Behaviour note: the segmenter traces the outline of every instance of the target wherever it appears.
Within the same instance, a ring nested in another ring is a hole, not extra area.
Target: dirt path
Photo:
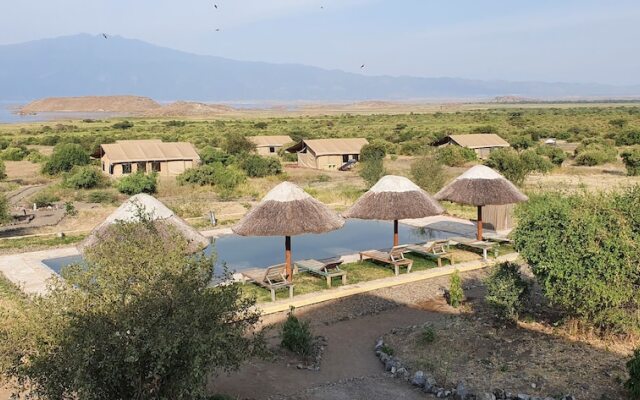
[[[16,206],[20,204],[24,200],[32,196],[42,190],[47,186],[43,185],[30,185],[28,186],[24,186],[12,192],[7,195],[7,200],[11,206]]]

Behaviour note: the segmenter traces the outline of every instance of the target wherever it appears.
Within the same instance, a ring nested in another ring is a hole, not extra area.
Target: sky
[[[235,59],[281,63],[296,63],[373,75],[471,78],[484,80],[592,82],[622,85],[640,84],[640,1],[634,0],[273,0],[14,0],[3,0],[0,13],[0,45],[81,33],[118,35],[193,53],[213,55]]]

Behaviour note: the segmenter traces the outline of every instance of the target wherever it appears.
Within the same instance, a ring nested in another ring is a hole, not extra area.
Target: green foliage
[[[33,197],[32,202],[35,203],[38,208],[53,206],[56,202],[60,201],[60,198],[54,194],[48,191],[41,191]]]
[[[373,186],[377,181],[385,175],[385,171],[383,161],[384,160],[375,158],[361,161],[359,167],[359,174],[365,181],[369,187]]]
[[[297,161],[297,155],[298,154],[289,152],[286,150],[294,144],[286,144],[278,150],[277,155],[284,161],[289,162],[293,162]]]
[[[209,164],[220,163],[226,166],[231,164],[235,161],[235,157],[229,154],[215,148],[211,146],[207,146],[201,150],[199,154],[201,158],[202,164]]]
[[[541,155],[545,156],[556,166],[561,166],[564,161],[566,160],[567,156],[566,152],[560,148],[553,146],[547,145],[537,146],[536,152]]]
[[[532,149],[526,150],[520,153],[520,157],[523,163],[528,166],[531,171],[546,173],[553,169],[553,163],[546,157],[542,156],[538,153]]]
[[[462,282],[457,268],[450,277],[450,286],[449,290],[448,301],[451,306],[455,308],[459,307],[461,305],[464,298],[464,292],[462,286]]]
[[[78,212],[73,202],[69,201],[67,203],[66,201],[64,205],[65,209],[65,213],[68,215],[72,216],[76,216],[78,213]]]
[[[372,160],[383,160],[386,155],[386,149],[384,145],[378,142],[374,142],[365,145],[361,148],[360,159],[364,162]]]
[[[640,129],[634,129],[636,130],[631,130],[623,132],[618,133],[615,137],[615,144],[618,146],[623,146],[640,145]]]
[[[113,193],[108,191],[98,190],[97,191],[93,191],[89,193],[87,197],[87,201],[91,203],[101,203],[106,204],[115,203],[117,200],[117,196]]]
[[[499,318],[503,320],[514,321],[518,319],[519,312],[522,310],[524,301],[529,293],[529,285],[527,281],[523,279],[519,271],[520,265],[513,263],[505,262],[496,266],[489,277],[485,281],[487,292],[485,300],[496,312]]]
[[[592,166],[604,164],[608,162],[612,162],[616,160],[617,152],[612,141],[605,140],[599,137],[583,139],[581,143],[575,150],[575,164],[583,166]]]
[[[6,171],[6,167],[5,163],[1,160],[0,161],[0,180],[6,179],[7,177]]]
[[[259,121],[254,124],[254,128],[264,130],[262,129],[266,129],[268,127],[268,123],[263,121]]]
[[[474,150],[455,145],[446,145],[448,146],[439,147],[436,152],[438,161],[443,164],[451,167],[462,166],[468,162],[476,160],[477,156]]]
[[[431,326],[426,326],[424,327],[423,327],[420,333],[419,338],[418,340],[420,344],[429,344],[433,343],[436,339],[437,336],[435,331],[433,327]]]
[[[32,298],[27,304],[25,312],[0,326],[0,367],[6,376],[25,386],[34,397],[45,399],[114,399],[205,399],[206,385],[213,371],[231,371],[262,348],[261,338],[251,333],[260,316],[254,309],[254,301],[243,296],[236,285],[211,286],[214,261],[200,253],[187,257],[188,241],[171,228],[154,224],[144,217],[142,222],[118,222],[102,237],[100,242],[85,251],[85,265],[67,267],[63,271],[64,280],[54,280],[48,296]]]
[[[281,346],[301,356],[309,356],[313,354],[314,348],[314,339],[310,330],[308,322],[299,320],[294,314],[294,308],[292,306],[286,320],[282,327],[281,336]]]
[[[201,165],[196,168],[192,168],[187,170],[177,177],[179,184],[193,184],[202,186],[207,185],[214,185],[223,190],[229,191],[234,189],[239,185],[245,181],[246,177],[243,172],[233,165],[226,167],[219,163]]]
[[[640,263],[640,213],[637,206],[640,202],[640,187],[636,186],[623,192],[603,193],[594,194],[584,193],[565,195],[558,193],[546,193],[532,196],[529,201],[520,206],[517,213],[518,224],[513,234],[517,250],[532,269],[546,296],[551,302],[564,310],[568,316],[575,317],[598,328],[625,331],[637,328],[638,299],[636,295],[636,288],[640,281],[637,267]]]
[[[626,119],[620,118],[616,118],[608,121],[609,125],[622,129],[623,128],[628,124],[628,121]]]
[[[250,177],[263,177],[282,173],[282,166],[279,159],[275,157],[263,157],[258,155],[248,154],[243,156],[240,162],[240,166],[246,173]]]
[[[389,346],[390,345],[384,344],[383,345],[380,349],[381,352],[386,354],[390,356],[393,356],[395,353],[394,349]]]
[[[635,349],[633,355],[631,359],[627,361],[626,366],[629,374],[629,378],[625,383],[625,388],[629,393],[631,399],[635,400],[640,399],[640,349]]]
[[[497,170],[507,179],[519,186],[523,184],[527,175],[534,171],[547,172],[553,167],[552,163],[547,159],[539,155],[533,150],[527,150],[521,153],[509,148],[501,148],[491,152],[485,164],[490,167]]]
[[[223,144],[223,150],[227,153],[232,155],[236,155],[248,153],[254,151],[256,147],[255,144],[248,139],[243,135],[239,133],[230,133],[226,135],[225,140]]]
[[[415,160],[411,165],[411,175],[414,182],[421,188],[430,193],[435,193],[443,187],[446,182],[446,175],[442,165],[433,154],[429,154]]]
[[[68,143],[66,144],[61,144],[56,146],[50,158],[45,163],[42,168],[43,173],[54,175],[63,172],[70,171],[75,166],[87,165],[90,161],[90,157],[83,149],[80,145],[72,143]]]
[[[99,186],[104,182],[104,178],[100,170],[92,166],[75,166],[69,173],[64,175],[64,185],[74,189],[91,189]]]
[[[131,128],[135,125],[132,122],[128,121],[124,120],[126,121],[121,121],[116,123],[112,125],[112,128],[115,129],[126,130]]]
[[[0,159],[8,161],[20,161],[24,159],[29,153],[28,149],[21,147],[7,147],[0,155]]]
[[[25,159],[33,163],[41,163],[47,160],[47,157],[42,154],[39,151],[35,150],[31,150]]]
[[[165,126],[170,127],[182,127],[186,126],[186,122],[184,121],[175,120],[171,120],[163,123]]]
[[[10,210],[8,201],[5,194],[4,193],[0,193],[0,223],[6,222],[11,220]]]
[[[526,136],[514,136],[509,142],[514,149],[519,150],[524,150],[534,146],[536,144],[535,143],[530,137]]]
[[[146,174],[142,172],[136,172],[136,173],[128,175],[118,180],[116,186],[119,192],[129,195],[133,195],[141,193],[145,193],[152,194],[156,192],[157,186],[157,173]]]
[[[627,174],[630,176],[636,176],[640,175],[640,145],[635,147],[624,151],[621,155],[623,161],[627,170]]]

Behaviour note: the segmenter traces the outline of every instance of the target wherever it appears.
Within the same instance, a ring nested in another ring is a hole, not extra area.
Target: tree
[[[366,182],[369,187],[373,186],[377,181],[385,175],[385,171],[382,159],[377,159],[373,158],[375,159],[363,160],[360,164],[359,174]]]
[[[636,176],[640,175],[640,145],[635,147],[624,151],[621,155],[623,161],[627,170],[627,174],[630,176]]]
[[[360,157],[362,161],[365,161],[377,159],[382,160],[386,155],[386,150],[385,146],[381,143],[374,142],[365,145],[361,148]]]
[[[202,165],[196,168],[188,169],[177,177],[178,182],[183,185],[186,184],[193,184],[202,186],[207,185],[214,185],[223,190],[230,191],[234,189],[246,180],[246,176],[239,168],[234,165],[226,167],[219,163]]]
[[[247,153],[254,151],[256,147],[254,143],[247,139],[244,135],[237,133],[228,133],[223,144],[223,149],[228,153],[233,155],[237,155]]]
[[[437,159],[443,164],[452,167],[465,165],[467,162],[472,161],[477,159],[477,156],[474,150],[455,145],[448,145],[437,149]]]
[[[256,155],[248,154],[243,157],[240,163],[240,167],[244,170],[249,177],[263,177],[271,175],[276,175],[282,173],[282,166],[278,158],[274,157],[263,157]]]
[[[207,146],[200,151],[199,155],[203,164],[207,164],[220,163],[226,166],[231,164],[235,161],[235,157],[229,154],[215,148],[211,146]]]
[[[524,302],[529,292],[529,283],[523,279],[519,271],[520,267],[517,263],[504,262],[496,266],[489,277],[484,281],[487,288],[487,293],[484,300],[496,311],[499,318],[508,321],[517,321],[519,313],[523,309]]]
[[[0,161],[0,180],[6,179],[7,177],[6,171],[6,167],[5,163],[1,160]]]
[[[126,120],[125,121],[121,121],[116,123],[112,125],[112,128],[115,129],[126,130],[131,128],[135,125],[131,122]]]
[[[435,193],[441,189],[446,182],[446,177],[444,169],[442,165],[433,154],[429,154],[415,160],[411,165],[411,175],[415,183],[424,190],[430,193]]]
[[[157,184],[157,173],[146,174],[142,172],[136,172],[136,173],[128,175],[120,179],[117,183],[117,189],[122,193],[129,195],[133,195],[141,193],[146,193],[151,194],[156,192]]]
[[[76,189],[87,189],[94,188],[100,185],[104,180],[103,176],[97,168],[90,166],[75,166],[64,178],[64,185]]]
[[[54,279],[48,296],[32,298],[22,320],[0,326],[0,366],[4,374],[30,390],[31,394],[44,399],[115,399],[205,399],[205,384],[212,372],[235,370],[243,361],[260,350],[262,342],[252,329],[260,317],[253,307],[256,301],[243,296],[238,285],[211,286],[214,262],[202,253],[187,256],[188,241],[169,226],[151,222],[147,216],[141,215],[141,221],[115,223],[96,245],[85,251],[85,264],[65,268],[62,273],[65,280]]]
[[[495,169],[505,176],[510,181],[519,186],[523,184],[526,176],[535,171],[546,173],[554,166],[549,160],[541,156],[532,150],[527,150],[521,153],[519,153],[512,149],[506,148],[502,148],[491,152],[485,164],[490,167]]]
[[[0,223],[10,221],[11,217],[9,209],[9,204],[5,194],[4,193],[0,193]]]
[[[63,144],[57,145],[48,161],[43,165],[42,170],[45,174],[54,175],[63,172],[70,171],[74,166],[81,165],[86,165],[90,163],[90,158],[80,145],[72,143]]]

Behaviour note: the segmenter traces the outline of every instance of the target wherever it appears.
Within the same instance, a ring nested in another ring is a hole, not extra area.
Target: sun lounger
[[[450,264],[454,264],[453,254],[448,250],[448,240],[442,241],[428,242],[423,245],[408,245],[406,249],[409,252],[419,254],[419,255],[433,259],[436,259],[438,267],[442,267],[442,259],[449,259]]]
[[[347,283],[347,272],[340,269],[340,264],[343,264],[341,258],[337,257],[336,258],[320,260],[311,259],[295,261],[295,264],[300,272],[307,272],[311,274],[322,276],[326,278],[327,287],[332,287],[332,278],[341,277],[343,286]]]
[[[293,294],[294,285],[288,281],[287,277],[285,264],[279,264],[263,269],[253,269],[241,271],[241,272],[245,279],[270,290],[272,302],[276,300],[276,290],[285,288],[289,288],[289,297],[292,298]]]
[[[399,275],[399,268],[403,266],[407,268],[407,273],[410,273],[413,262],[413,260],[404,257],[404,252],[406,252],[406,245],[394,246],[390,251],[371,250],[360,252],[360,260],[369,259],[393,266],[394,268],[395,275]]]
[[[493,242],[485,241],[479,241],[475,239],[464,237],[452,237],[448,239],[450,243],[456,245],[460,245],[481,250],[483,255],[483,260],[488,261],[487,250],[493,250],[496,257],[498,256],[498,244]]]

